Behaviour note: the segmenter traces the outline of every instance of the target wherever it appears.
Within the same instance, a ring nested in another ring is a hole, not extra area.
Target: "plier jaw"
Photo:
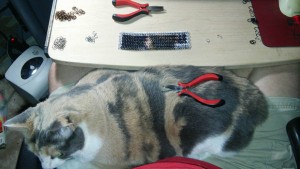
[[[164,10],[163,6],[149,6],[149,4],[148,3],[144,4],[140,4],[131,0],[112,0],[113,7],[114,5],[115,7],[122,6],[130,6],[139,9],[131,13],[127,14],[113,14],[112,19],[118,22],[122,22],[127,21],[139,15],[143,14],[147,15],[152,11],[161,12],[159,11],[164,11]]]
[[[178,86],[174,85],[169,85],[165,86],[165,91],[168,90],[176,91],[178,94],[178,96],[186,95],[191,97],[195,99],[197,101],[205,105],[212,107],[217,107],[221,106],[225,104],[225,101],[221,99],[216,99],[208,100],[210,99],[205,99],[190,91],[188,89],[206,81],[214,80],[215,81],[222,81],[222,76],[217,74],[212,73],[209,73],[202,75],[191,81],[187,83],[178,82]]]

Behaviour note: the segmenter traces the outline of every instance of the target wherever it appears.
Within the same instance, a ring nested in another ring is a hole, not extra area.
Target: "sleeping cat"
[[[191,157],[196,154],[207,155],[211,154],[220,155],[237,152],[248,145],[257,126],[266,120],[268,114],[266,100],[260,91],[246,79],[238,77],[228,71],[217,69],[201,68],[190,66],[159,66],[150,67],[134,72],[106,70],[96,70],[89,73],[67,92],[54,96],[50,96],[47,100],[9,120],[4,124],[9,128],[21,131],[24,135],[29,149],[37,155],[42,163],[43,168],[109,168],[113,169],[120,168],[125,169],[173,156],[182,156]],[[175,90],[165,90],[167,85],[177,85],[179,81],[186,83],[206,73],[215,73],[223,77],[221,81],[215,80],[207,81],[189,89],[201,97],[207,99],[221,99],[225,101],[224,105],[210,106],[197,101],[191,97],[185,95],[179,96]]]

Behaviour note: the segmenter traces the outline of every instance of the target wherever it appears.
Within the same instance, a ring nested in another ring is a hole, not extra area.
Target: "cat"
[[[48,99],[34,107],[29,108],[22,113],[4,123],[8,128],[20,131],[24,136],[29,149],[38,156],[44,168],[109,168],[114,169],[119,168],[126,169],[148,163],[168,157],[177,156],[191,157],[196,154],[208,155],[212,154],[221,156],[239,151],[247,146],[250,142],[256,127],[264,122],[268,116],[267,103],[261,91],[245,78],[239,77],[229,71],[218,68],[201,68],[193,66],[158,66],[154,67],[147,67],[133,72],[100,69],[90,72],[80,80],[69,90],[64,93],[54,96],[50,95]],[[186,95],[179,96],[175,90],[165,90],[167,85],[177,85],[179,81],[186,83],[206,73],[216,73],[223,79],[203,82],[189,90],[206,99],[221,99],[225,101],[223,105],[211,106],[204,104]]]

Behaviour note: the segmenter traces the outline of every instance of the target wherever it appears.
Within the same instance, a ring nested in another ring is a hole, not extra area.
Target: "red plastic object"
[[[13,44],[16,40],[16,39],[12,37],[10,40]]]
[[[154,163],[148,164],[141,166],[133,168],[134,169],[221,169],[221,168],[212,164],[202,161],[188,158],[182,157],[170,157],[172,158],[168,158],[161,160],[160,160]]]
[[[287,17],[281,12],[279,8],[279,4],[278,0],[251,0],[255,16],[257,20],[260,33],[263,42],[266,46],[271,47],[279,47],[296,46],[300,46],[300,30],[299,17]]]
[[[296,15],[298,16],[293,16],[293,18],[296,24],[300,25],[300,15]]]

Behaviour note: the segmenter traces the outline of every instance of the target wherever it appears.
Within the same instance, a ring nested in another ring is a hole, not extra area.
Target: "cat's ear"
[[[10,129],[14,130],[19,131],[23,134],[27,134],[31,131],[33,130],[33,122],[32,122],[34,114],[32,108],[30,108],[28,109],[22,113],[8,120],[4,123],[4,126]]]

